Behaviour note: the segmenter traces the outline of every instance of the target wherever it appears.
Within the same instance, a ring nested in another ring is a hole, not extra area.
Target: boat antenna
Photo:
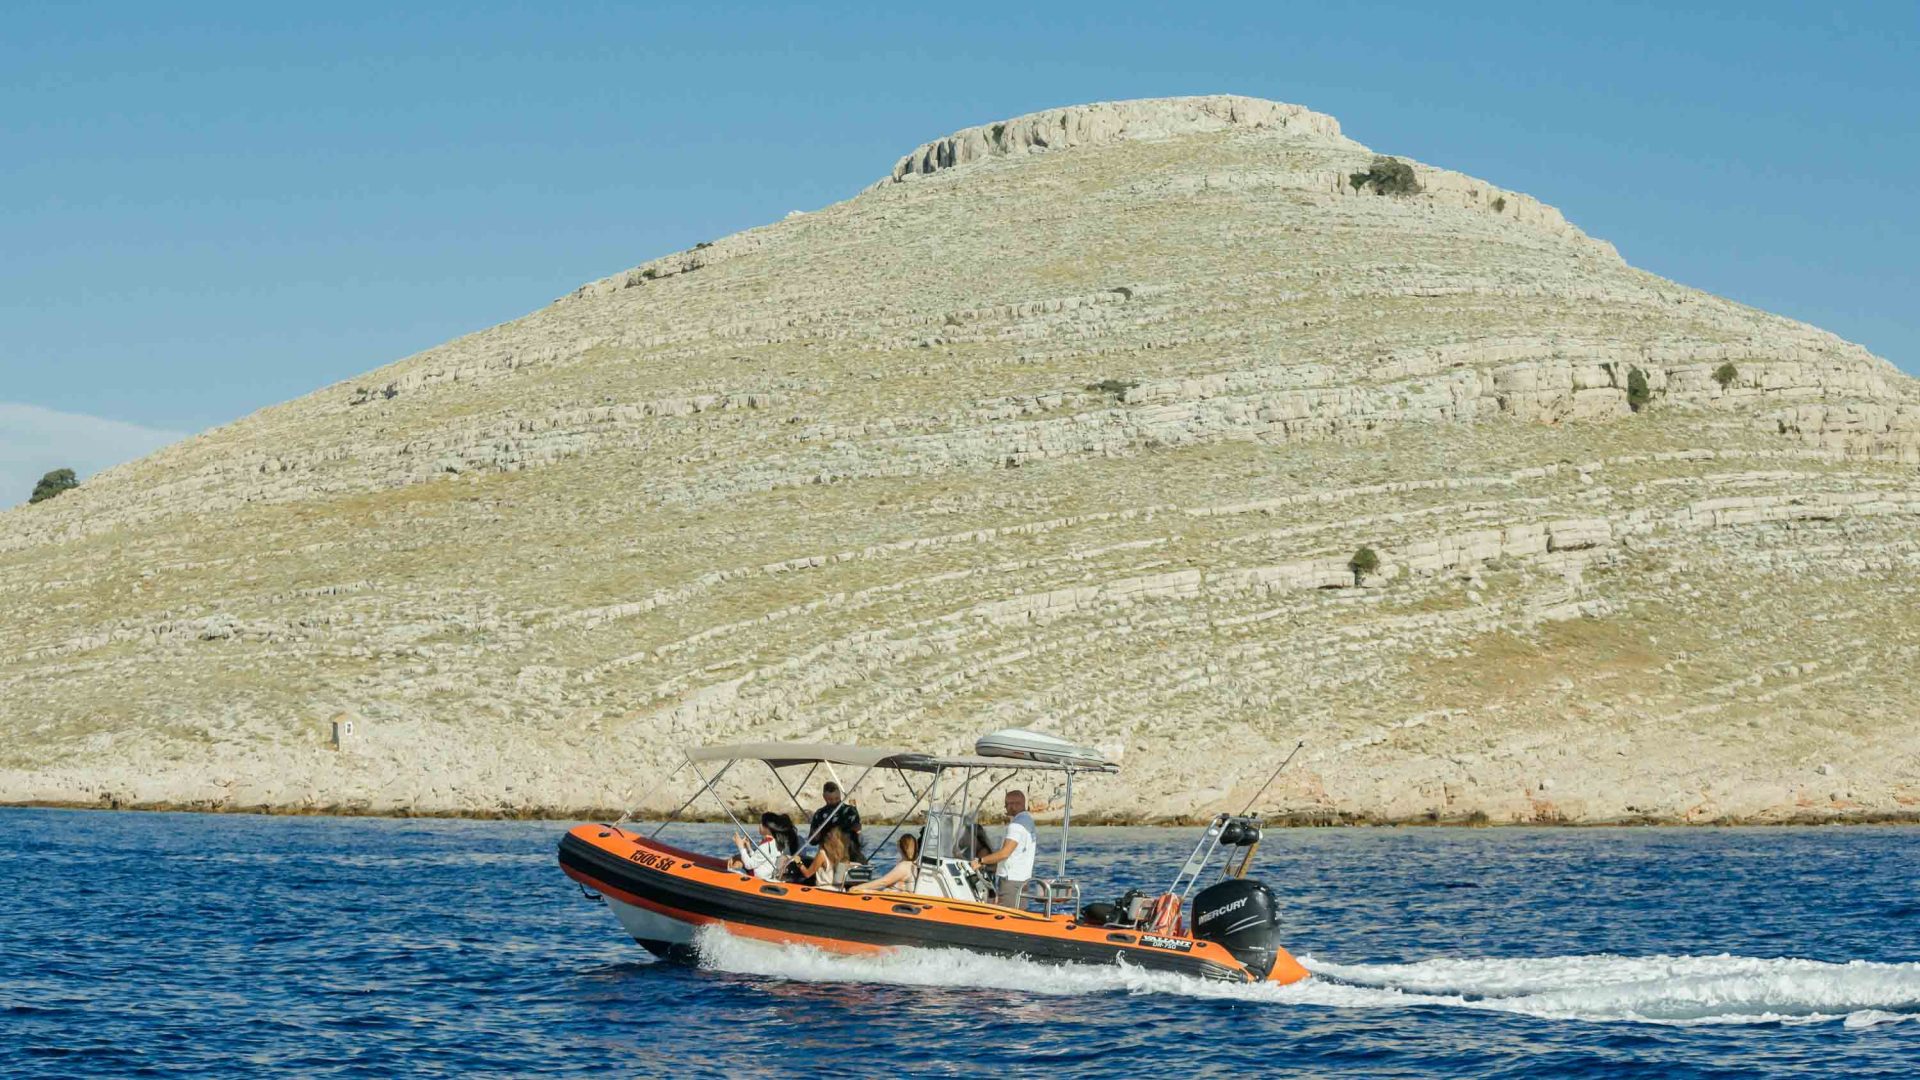
[[[1304,739],[1301,739],[1259,790],[1250,800],[1239,816],[1246,815],[1275,780],[1304,746]]]

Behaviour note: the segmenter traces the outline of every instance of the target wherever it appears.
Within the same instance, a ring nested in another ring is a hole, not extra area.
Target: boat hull
[[[676,849],[612,826],[588,825],[576,828],[560,841],[559,862],[569,877],[604,897],[629,934],[651,951],[664,956],[689,957],[698,928],[715,925],[737,936],[780,943],[803,944],[838,953],[869,953],[901,947],[946,948],[1053,963],[1122,964],[1216,980],[1261,981],[1220,945],[1183,936],[1146,934],[1133,929],[1083,926],[1070,915],[1045,916],[996,906],[900,893],[851,893],[760,880],[727,869],[720,860]],[[1309,974],[1283,951],[1264,980],[1289,984]]]
[[[690,961],[695,959],[695,925],[603,893],[602,898],[626,931],[634,940],[658,956]]]

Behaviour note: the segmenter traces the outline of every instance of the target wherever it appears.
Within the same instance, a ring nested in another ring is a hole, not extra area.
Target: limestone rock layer
[[[535,312],[187,440],[44,503],[0,514],[0,800],[466,813],[662,811],[678,803],[682,746],[751,738],[849,740],[955,750],[1004,725],[1047,729],[1123,756],[1122,777],[1081,785],[1079,811],[1113,818],[1194,816],[1244,801],[1297,737],[1309,745],[1270,797],[1273,810],[1304,820],[1687,821],[1899,817],[1920,814],[1920,385],[1832,334],[1653,277],[1530,197],[1416,161],[1417,195],[1353,182],[1376,158],[1326,117],[1289,104],[1216,97],[1073,106],[972,128],[919,147],[858,197],[597,280]],[[777,791],[756,775],[731,791],[743,805]],[[329,744],[339,716],[356,719],[352,738]]]

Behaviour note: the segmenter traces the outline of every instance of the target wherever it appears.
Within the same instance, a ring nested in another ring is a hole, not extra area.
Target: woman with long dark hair
[[[761,815],[762,826],[770,830],[776,841],[782,854],[789,856],[799,856],[802,845],[797,829],[788,815],[781,812],[768,811]]]
[[[990,853],[995,849],[985,828],[976,822],[971,828],[971,849],[967,857],[971,859]]]
[[[768,811],[760,815],[760,839],[758,844],[750,847],[746,839],[736,833],[733,838],[738,854],[729,858],[727,864],[730,869],[747,871],[764,880],[778,880],[799,849],[799,837],[791,821],[785,814]]]

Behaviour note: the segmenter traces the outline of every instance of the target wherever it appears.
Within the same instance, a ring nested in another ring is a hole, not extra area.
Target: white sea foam
[[[1849,1029],[1864,1029],[1914,1019],[1919,1013],[1896,1013],[1873,1009],[1867,1009],[1848,1014],[1843,1026]]]
[[[1002,989],[1053,995],[1111,993],[1162,994],[1351,1009],[1434,1007],[1502,1012],[1559,1020],[1677,1025],[1843,1022],[1850,1029],[1875,1027],[1920,1016],[1920,963],[1830,963],[1800,959],[1762,959],[1732,956],[1579,956],[1515,959],[1436,959],[1404,964],[1339,964],[1301,957],[1317,977],[1292,986],[1220,984],[1131,966],[1051,966],[963,952],[905,949],[859,957],[836,956],[815,949],[753,942],[711,930],[702,932],[698,945],[705,965],[725,971],[801,981]]]
[[[1764,959],[1724,955],[1709,956],[1586,956],[1516,959],[1437,959],[1408,964],[1308,964],[1320,976],[1360,988],[1392,990],[1455,1002],[1468,1007],[1574,1020],[1622,1020],[1676,1024],[1803,1022],[1862,1017],[1871,1012],[1895,1016],[1920,1013],[1920,963],[1825,962],[1792,958]]]

